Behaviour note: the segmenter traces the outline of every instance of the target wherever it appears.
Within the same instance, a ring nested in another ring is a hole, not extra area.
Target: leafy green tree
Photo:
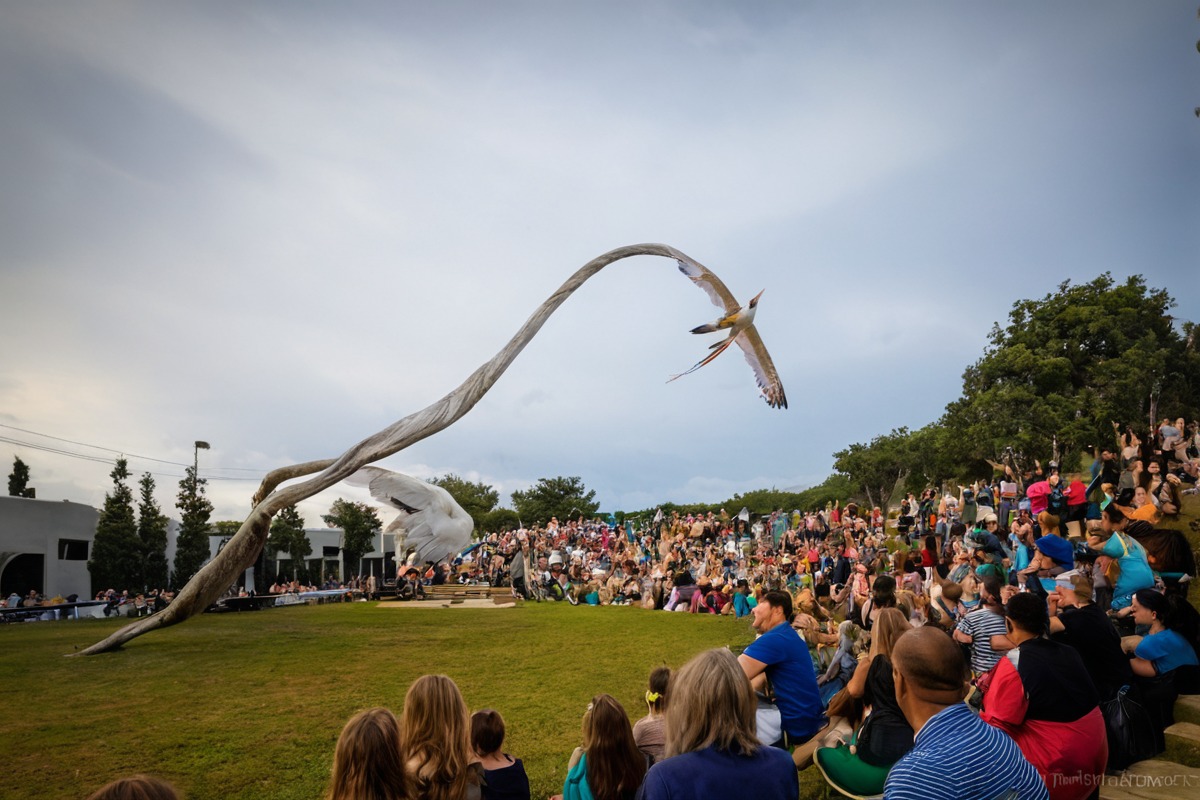
[[[125,458],[118,458],[112,471],[113,490],[107,494],[98,521],[88,566],[94,592],[109,588],[136,590],[142,588],[142,548],[134,516],[133,495],[126,481],[130,476]]]
[[[1089,283],[1074,285],[1067,281],[1042,299],[1015,302],[1006,327],[994,326],[984,356],[964,372],[962,399],[948,407],[944,423],[961,433],[959,460],[999,460],[1007,447],[1044,460],[1058,452],[1066,469],[1076,466],[1084,449],[1113,441],[1111,422],[1134,423],[1144,432],[1154,405],[1173,416],[1195,414],[1200,400],[1200,357],[1175,328],[1169,310],[1175,304],[1166,291],[1149,289],[1141,276],[1132,276],[1120,285],[1107,272]]]
[[[138,509],[137,534],[141,546],[142,564],[142,578],[140,585],[146,588],[163,588],[168,585],[169,569],[166,553],[168,538],[168,518],[163,514],[154,498],[155,482],[151,473],[145,472],[139,482],[140,494]]]
[[[267,546],[278,552],[285,552],[289,555],[293,580],[298,580],[301,572],[307,572],[304,568],[304,561],[312,552],[312,545],[305,531],[305,521],[294,504],[281,510],[272,522]]]
[[[869,444],[856,443],[834,454],[834,468],[865,494],[868,504],[885,508],[898,485],[905,481],[913,467],[912,435],[907,428],[901,427],[892,431],[888,434],[875,437]]]
[[[209,521],[213,508],[205,493],[206,479],[198,478],[194,467],[187,467],[185,476],[180,483],[180,490],[177,496],[177,508],[181,514],[181,524],[176,546],[172,583],[177,588],[182,587],[195,575],[210,557],[209,535],[212,530]]]
[[[600,505],[595,500],[595,491],[588,491],[579,476],[560,477],[542,478],[527,491],[513,491],[512,498],[514,507],[521,520],[528,525],[548,522],[555,516],[563,521],[581,516],[588,518],[594,517]]]
[[[430,482],[448,491],[455,500],[471,517],[474,522],[476,530],[482,530],[480,520],[497,506],[499,497],[497,492],[492,486],[482,483],[470,482],[452,473],[443,477],[431,479]]]
[[[36,494],[35,489],[27,485],[30,478],[30,470],[28,466],[19,456],[15,456],[12,471],[8,477],[8,492],[9,496],[29,498],[34,498]]]
[[[481,516],[475,518],[476,530],[488,533],[514,530],[519,527],[519,518],[515,511],[505,508],[499,508],[488,512]]]
[[[342,549],[347,572],[352,573],[359,573],[359,562],[364,554],[372,550],[375,536],[381,531],[382,525],[374,508],[364,503],[338,499],[334,503],[329,514],[323,515],[323,519],[328,526],[343,529]]]

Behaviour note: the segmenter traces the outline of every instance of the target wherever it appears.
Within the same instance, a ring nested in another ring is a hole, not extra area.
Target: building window
[[[88,561],[89,542],[85,540],[78,540],[60,539],[58,542],[58,556],[59,560],[81,561]]]

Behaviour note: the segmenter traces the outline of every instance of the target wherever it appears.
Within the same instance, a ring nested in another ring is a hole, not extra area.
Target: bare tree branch
[[[460,419],[486,394],[553,313],[576,289],[606,266],[621,259],[641,255],[661,256],[695,264],[691,258],[664,244],[638,244],[614,249],[588,262],[575,273],[538,308],[499,353],[476,370],[459,387],[423,410],[410,415],[356,444],[335,459],[308,462],[274,470],[264,478],[252,501],[255,507],[226,546],[185,585],[173,602],[160,612],[126,626],[78,654],[91,655],[114,650],[146,632],[180,623],[203,611],[256,560],[268,537],[271,518],[280,510],[308,498],[338,483],[361,467],[393,454],[443,429]],[[319,473],[305,481],[276,490],[280,483]]]

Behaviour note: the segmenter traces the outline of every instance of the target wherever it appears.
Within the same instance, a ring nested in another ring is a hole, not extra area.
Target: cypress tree
[[[133,591],[141,589],[142,549],[134,516],[132,492],[126,482],[130,475],[125,458],[118,458],[111,474],[114,484],[113,489],[106,497],[97,525],[88,566],[91,575],[93,592],[112,588],[118,591],[126,589]]]

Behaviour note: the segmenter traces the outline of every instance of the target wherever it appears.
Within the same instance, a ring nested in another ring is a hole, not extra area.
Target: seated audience
[[[425,675],[415,681],[406,694],[401,721],[401,753],[410,785],[408,796],[417,800],[473,800],[481,797],[480,786],[482,769],[475,765],[470,743],[470,722],[467,707],[457,686],[452,679],[444,675]]]
[[[892,767],[885,782],[884,797],[888,800],[925,800],[935,795],[940,800],[974,800],[1012,796],[1020,800],[1048,800],[1047,788],[1037,771],[1007,734],[979,719],[962,701],[967,675],[959,646],[942,632],[929,626],[904,632],[893,649],[892,658],[897,704],[916,734],[912,749]]]
[[[736,659],[727,649],[714,649],[699,654],[681,668],[671,680],[671,702],[666,711],[666,758],[653,766],[647,774],[641,797],[645,800],[706,800],[710,798],[743,797],[758,800],[794,800],[798,795],[798,778],[792,762],[785,751],[759,744],[755,730],[755,696]]]
[[[648,765],[652,765],[663,758],[665,737],[664,726],[664,714],[667,704],[667,694],[672,671],[664,665],[654,669],[649,675],[649,687],[645,694],[648,711],[647,716],[637,721],[633,727],[634,741],[640,751],[646,756]]]
[[[760,635],[738,658],[746,676],[756,688],[768,679],[774,691],[784,730],[794,745],[808,740],[826,725],[812,660],[807,647],[791,626],[792,610],[791,594],[781,591],[767,592],[753,611],[753,627]]]
[[[646,772],[646,761],[634,742],[631,725],[623,706],[611,695],[601,694],[594,697],[584,713],[582,727],[583,744],[572,753],[562,795],[563,800],[632,800],[640,787]]]
[[[86,800],[180,800],[180,796],[172,785],[161,779],[150,775],[138,774],[111,782],[90,795]]]
[[[329,787],[324,800],[402,800],[408,796],[408,785],[400,752],[400,726],[394,714],[386,708],[374,708],[358,712],[347,722],[338,739]]]
[[[1011,597],[1005,609],[1010,639],[1016,645],[1000,660],[983,700],[982,720],[1010,734],[1027,760],[1037,768],[1053,800],[1083,800],[1093,793],[1106,766],[1108,752],[1105,722],[1098,705],[1098,695],[1078,653],[1072,648],[1045,638],[1049,622],[1046,604],[1036,595],[1025,593]]]
[[[473,714],[471,718],[471,740],[472,748],[483,770],[482,800],[530,800],[529,781],[521,759],[514,758],[502,750],[505,734],[504,720],[496,710],[484,709]]]
[[[1091,601],[1093,583],[1089,573],[1072,571],[1056,576],[1056,590],[1048,595],[1049,630],[1052,639],[1072,647],[1078,652],[1102,702],[1113,698],[1121,687],[1130,683],[1132,676],[1128,659],[1122,651],[1120,637],[1104,609]]]
[[[872,634],[870,651],[860,660],[854,675],[847,688],[848,694],[863,701],[864,721],[856,727],[853,735],[834,743],[824,736],[825,745],[815,750],[814,757],[822,773],[831,784],[850,794],[874,795],[881,793],[890,767],[912,747],[913,731],[897,704],[890,657],[896,641],[912,627],[901,611],[893,608],[882,610]],[[797,749],[793,756],[799,766],[803,767],[802,747]],[[831,728],[841,727],[831,718]]]

